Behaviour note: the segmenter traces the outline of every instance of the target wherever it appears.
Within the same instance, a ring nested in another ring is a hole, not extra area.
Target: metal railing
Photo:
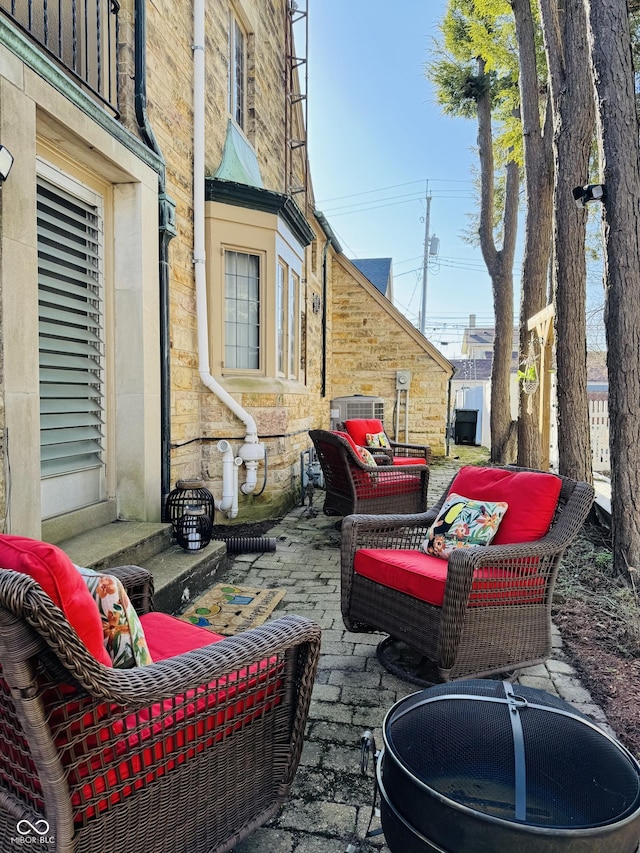
[[[117,114],[118,110],[117,70],[118,15],[120,8],[119,0],[0,0],[0,11],[9,17],[77,82]]]

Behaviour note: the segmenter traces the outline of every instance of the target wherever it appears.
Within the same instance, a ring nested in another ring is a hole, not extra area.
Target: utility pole
[[[428,184],[427,180],[426,193],[425,235],[424,246],[423,266],[422,289],[422,302],[420,322],[420,332],[425,336],[426,324],[427,281],[429,260],[430,238],[430,215],[431,195],[429,195]]]

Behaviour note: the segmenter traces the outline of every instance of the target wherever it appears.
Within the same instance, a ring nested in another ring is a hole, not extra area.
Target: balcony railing
[[[120,7],[118,0],[0,0],[0,11],[7,15],[56,62],[85,89],[118,114],[117,67],[118,14]]]

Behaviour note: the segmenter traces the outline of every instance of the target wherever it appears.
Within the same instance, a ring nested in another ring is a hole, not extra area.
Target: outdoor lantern
[[[4,146],[0,144],[0,184],[2,184],[7,178],[12,167],[14,158],[10,151]]]
[[[174,536],[177,535],[177,523],[184,515],[188,507],[202,506],[209,521],[213,526],[215,511],[214,498],[210,491],[204,487],[204,482],[199,479],[185,479],[176,481],[176,488],[167,495],[165,507],[165,521],[172,524]]]
[[[184,513],[178,521],[175,529],[175,533],[178,544],[188,552],[197,551],[205,547],[210,543],[212,535],[212,523],[203,505],[187,506]]]

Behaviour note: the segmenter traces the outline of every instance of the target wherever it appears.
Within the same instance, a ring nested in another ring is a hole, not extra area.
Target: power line
[[[329,211],[325,214],[333,219],[341,216],[350,215],[356,213],[360,213],[392,206],[407,204],[416,201],[421,201],[421,197],[417,196],[414,198],[403,201],[393,202],[386,204],[373,205],[369,207],[352,210],[346,210],[341,213],[332,213]]]
[[[410,194],[398,195],[373,200],[374,203],[389,201],[396,199],[421,199],[423,195],[416,193],[408,193]],[[359,207],[367,202],[357,202],[352,204],[329,208],[328,210],[322,211],[327,215],[332,213],[333,211],[337,211],[355,207]]]
[[[400,187],[412,185],[418,183],[424,184],[428,179],[420,179],[418,180],[391,185],[379,188],[340,196],[323,199],[317,204],[326,204],[327,202],[341,200],[347,198],[352,198],[384,191]],[[467,179],[454,179],[430,178],[429,181],[451,183],[457,183],[474,184],[474,181]]]
[[[416,193],[408,193],[410,194],[398,195],[377,199],[373,199],[370,204],[364,201],[329,208],[323,211],[328,216],[332,216],[345,215],[345,212],[351,213],[356,212],[364,212],[389,205],[381,204],[381,202],[393,201],[394,199],[419,200],[423,200],[423,195]],[[467,192],[462,193],[458,195],[441,194],[436,191],[430,194],[434,197],[440,200],[445,199],[453,200],[474,199],[473,195]]]

